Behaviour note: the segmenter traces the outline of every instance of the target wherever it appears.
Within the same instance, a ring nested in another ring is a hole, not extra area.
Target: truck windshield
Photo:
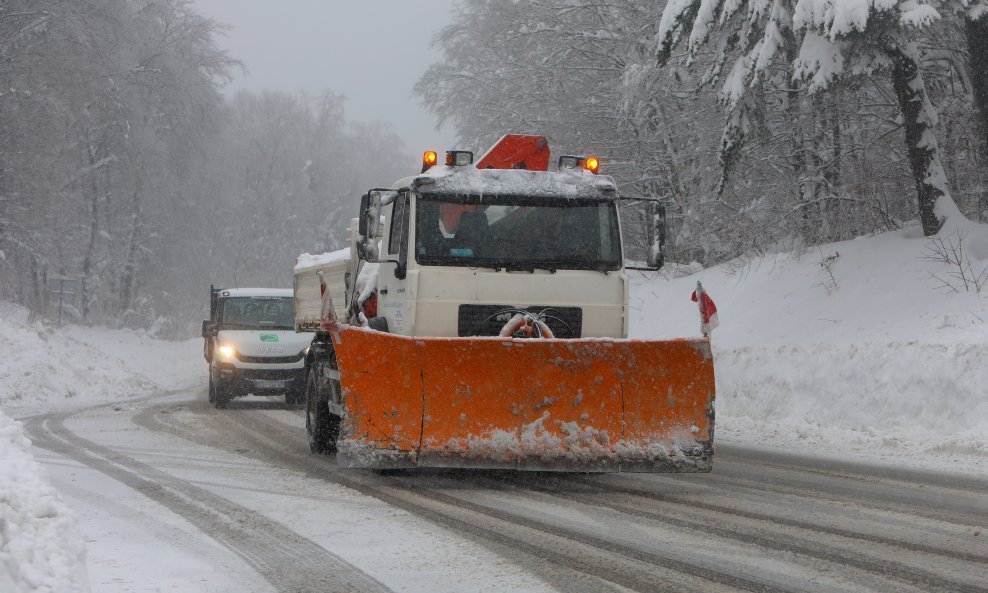
[[[229,297],[222,302],[220,325],[222,329],[262,330],[268,329],[287,330],[293,329],[294,325],[293,310],[293,299],[289,297]]]
[[[415,256],[418,264],[502,268],[510,270],[559,269],[588,269],[604,271],[620,269],[622,263],[616,206],[612,201],[516,196],[485,197],[468,195],[423,194],[419,198],[416,211],[416,237]]]

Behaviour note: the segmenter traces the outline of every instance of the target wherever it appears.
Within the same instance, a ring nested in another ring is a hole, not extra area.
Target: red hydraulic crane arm
[[[477,169],[523,169],[539,171],[548,171],[550,152],[548,141],[544,136],[538,135],[506,134],[495,145],[484,154],[476,164]]]

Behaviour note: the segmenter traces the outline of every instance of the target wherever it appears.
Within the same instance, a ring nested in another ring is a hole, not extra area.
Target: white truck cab
[[[209,401],[218,407],[223,407],[233,398],[248,395],[270,395],[283,393],[288,404],[300,404],[304,395],[304,357],[314,334],[294,332],[293,318],[293,291],[289,289],[257,288],[211,288],[210,319],[203,322],[204,356],[209,365]]]
[[[371,327],[399,335],[441,337],[497,336],[518,310],[541,318],[557,338],[626,338],[629,327],[628,301],[629,281],[626,269],[656,269],[661,266],[661,230],[664,214],[658,209],[659,221],[651,224],[652,210],[642,209],[643,217],[649,218],[647,245],[657,244],[647,268],[626,267],[622,239],[622,220],[618,203],[622,200],[612,179],[578,170],[556,172],[465,168],[447,169],[400,180],[392,188],[371,190],[362,197],[361,217],[351,222],[348,249],[319,256],[301,255],[295,268],[296,330],[320,330],[322,283],[345,321],[355,324],[368,292],[376,298],[376,312],[366,314]],[[358,280],[369,265],[374,267],[373,291],[366,291]]]
[[[627,337],[628,278],[624,271],[617,205],[617,191],[609,178],[599,178],[577,171],[558,173],[511,170],[473,170],[444,175],[420,176],[379,195],[384,222],[377,291],[379,316],[387,319],[389,330],[395,334],[425,336],[496,336],[512,315],[512,308],[543,315],[557,338]]]

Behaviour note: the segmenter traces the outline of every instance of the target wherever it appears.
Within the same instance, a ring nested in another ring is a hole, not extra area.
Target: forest
[[[507,132],[544,133],[557,151],[598,155],[625,195],[662,198],[669,214],[668,261],[709,266],[779,250],[791,251],[909,226],[934,236],[948,216],[988,221],[984,166],[988,155],[988,20],[981,0],[462,0],[451,22],[433,38],[442,59],[424,69],[413,94],[456,132],[460,148],[481,151]],[[223,87],[243,65],[218,47],[224,26],[201,15],[189,0],[0,0],[0,299],[30,307],[38,316],[50,316],[54,293],[67,299],[63,314],[72,322],[148,329],[164,337],[188,336],[201,318],[208,285],[287,285],[296,255],[340,248],[359,193],[413,172],[417,147],[405,147],[388,125],[347,122],[343,90],[226,94]]]
[[[149,329],[167,338],[189,335],[208,304],[208,286],[289,286],[295,256],[340,247],[361,190],[405,174],[414,162],[388,125],[347,123],[342,94],[271,91],[223,95],[223,87],[242,65],[217,47],[224,26],[200,15],[187,0],[3,0],[0,4],[0,292],[0,299],[30,307],[37,315],[53,317],[54,300],[61,298],[63,321]]]
[[[934,201],[946,194],[942,208],[982,222],[988,215],[984,174],[988,77],[988,19],[980,1],[846,0],[558,0],[465,0],[454,22],[435,37],[444,57],[424,74],[415,89],[442,120],[452,125],[466,146],[487,146],[505,131],[538,130],[550,137],[555,148],[593,152],[602,158],[602,171],[615,177],[624,195],[657,197],[666,200],[670,218],[669,258],[676,262],[710,265],[776,250],[800,250],[921,222],[925,235],[936,233],[943,217],[934,213]]]

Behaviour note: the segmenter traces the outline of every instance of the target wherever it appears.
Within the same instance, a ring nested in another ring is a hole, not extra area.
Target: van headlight
[[[236,349],[232,345],[228,344],[221,344],[217,350],[219,354],[221,359],[225,361],[230,361],[234,360],[236,353]]]

